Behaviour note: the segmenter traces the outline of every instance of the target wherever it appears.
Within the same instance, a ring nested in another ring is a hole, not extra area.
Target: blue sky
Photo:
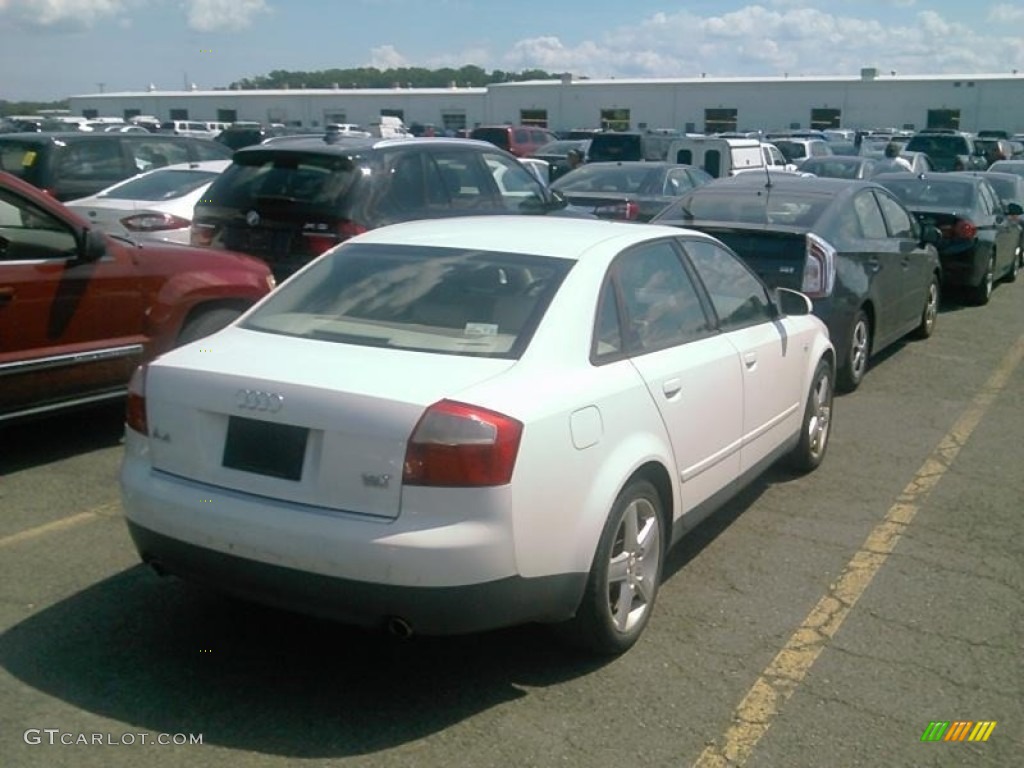
[[[90,92],[145,89],[151,82],[162,90],[178,89],[189,82],[204,90],[277,69],[302,70],[372,66],[458,67],[467,64],[513,71],[535,68],[592,77],[642,77],[856,75],[864,65],[902,74],[965,74],[1021,72],[1024,80],[1024,3],[953,0],[786,0],[682,2],[655,0],[361,0],[0,0],[0,99],[52,99]]]

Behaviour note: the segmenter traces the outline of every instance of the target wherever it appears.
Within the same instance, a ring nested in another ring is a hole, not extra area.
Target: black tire
[[[933,335],[937,319],[940,297],[940,282],[938,277],[933,274],[927,293],[925,306],[922,311],[920,322],[913,334],[915,338],[922,339],[927,339]]]
[[[607,520],[593,560],[585,591],[575,617],[555,628],[560,639],[586,651],[604,655],[619,655],[635,644],[648,623],[659,587],[665,550],[664,522],[661,498],[653,485],[646,480],[638,479],[629,483],[618,496]],[[612,573],[612,560],[619,566],[616,573]]]
[[[862,310],[858,310],[852,325],[849,345],[844,353],[838,375],[838,386],[842,392],[852,392],[859,387],[867,370],[871,352],[871,326],[867,314]]]
[[[820,465],[826,452],[831,431],[834,384],[833,367],[829,360],[824,358],[819,361],[812,378],[801,427],[800,441],[788,457],[789,465],[796,471],[803,473],[812,471]]]
[[[973,287],[970,292],[971,298],[974,304],[981,306],[988,304],[991,298],[994,288],[995,278],[996,260],[994,251],[989,257],[984,275],[983,275],[979,284]]]
[[[192,342],[207,336],[223,328],[241,315],[241,310],[221,307],[203,311],[190,318],[183,327],[179,335],[177,342],[179,346]]]

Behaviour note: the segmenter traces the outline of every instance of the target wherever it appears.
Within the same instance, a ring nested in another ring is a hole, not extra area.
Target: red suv
[[[518,157],[528,157],[546,144],[556,140],[557,136],[545,129],[532,126],[521,126],[501,125],[499,126],[482,126],[474,128],[470,134],[470,138],[486,141],[505,150]]]
[[[172,245],[141,245],[101,234],[87,222],[33,186],[9,174],[0,172],[0,424],[20,418],[124,396],[134,367],[179,344],[195,340],[223,327],[274,287],[273,275],[262,261],[236,253]]]

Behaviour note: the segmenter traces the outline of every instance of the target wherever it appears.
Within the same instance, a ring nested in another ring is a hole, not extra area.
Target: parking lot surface
[[[820,470],[802,478],[775,469],[702,525],[671,554],[651,625],[636,648],[616,660],[585,659],[555,645],[543,628],[530,627],[465,637],[404,642],[234,600],[157,575],[139,564],[121,518],[117,484],[121,429],[119,408],[105,408],[0,430],[0,751],[5,766],[228,766],[244,768],[295,764],[343,766],[718,766],[1010,766],[1024,754],[1024,472],[1024,283],[999,286],[988,307],[946,306],[932,340],[902,343],[877,361],[858,392],[836,399],[832,444]],[[996,722],[986,742],[921,741],[935,721]]]

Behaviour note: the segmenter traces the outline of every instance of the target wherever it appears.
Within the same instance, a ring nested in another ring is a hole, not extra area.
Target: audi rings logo
[[[246,389],[241,389],[236,393],[235,400],[236,404],[239,408],[257,411],[275,413],[280,410],[285,399],[282,394]]]

